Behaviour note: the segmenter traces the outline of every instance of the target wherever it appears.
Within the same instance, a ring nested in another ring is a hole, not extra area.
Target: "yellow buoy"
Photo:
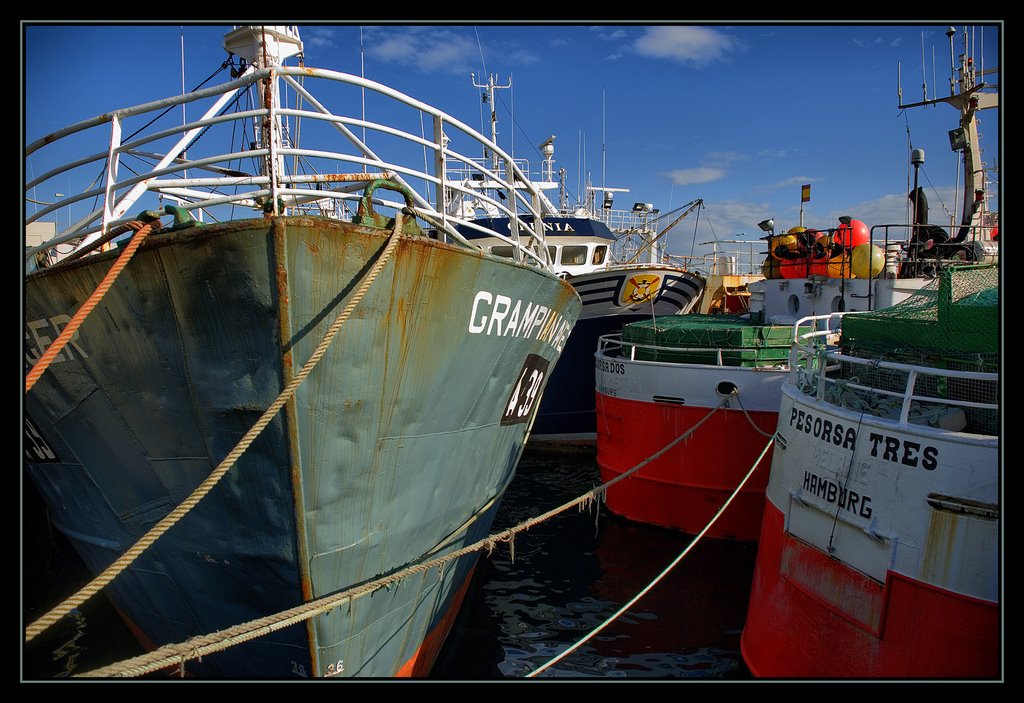
[[[884,268],[885,264],[884,252],[879,246],[867,243],[855,246],[852,250],[850,258],[850,267],[854,276],[858,278],[873,278],[880,274]]]
[[[850,255],[846,250],[830,259],[827,268],[829,278],[854,278],[851,268]]]
[[[770,241],[770,255],[779,260],[786,258],[784,253],[795,253],[799,248],[800,244],[797,237],[793,234],[786,234],[773,237]]]

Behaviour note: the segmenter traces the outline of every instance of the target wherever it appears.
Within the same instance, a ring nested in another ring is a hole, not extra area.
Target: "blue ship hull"
[[[566,279],[580,294],[583,304],[583,311],[569,338],[560,360],[552,374],[531,433],[530,444],[595,444],[597,429],[595,391],[594,357],[600,336],[620,332],[623,325],[654,316],[688,314],[697,305],[704,288],[704,281],[699,276],[679,269],[650,265],[612,269]],[[631,287],[636,295],[635,280],[657,276],[657,287],[646,291],[651,298],[635,302],[629,300]]]
[[[550,379],[539,409],[530,438],[530,444],[562,443],[575,444],[592,444],[596,439],[596,417],[594,356],[599,336],[620,332],[622,325],[644,318],[638,314],[581,319],[577,323]]]
[[[422,237],[404,237],[309,377],[211,492],[108,585],[105,592],[148,647],[177,643],[272,615],[447,554],[485,538],[524,445],[539,396],[582,304],[570,286],[548,273]],[[185,229],[151,236],[75,337],[26,395],[26,466],[57,528],[67,536],[92,572],[99,573],[191,494],[232,449],[302,367],[383,248],[387,231],[315,218],[284,217]],[[386,677],[427,674],[478,558],[471,553],[345,603],[338,608],[184,665],[189,676],[210,678]],[[25,287],[26,367],[30,367],[105,275],[116,251],[27,276]],[[523,309],[519,324],[500,314],[499,299]]]

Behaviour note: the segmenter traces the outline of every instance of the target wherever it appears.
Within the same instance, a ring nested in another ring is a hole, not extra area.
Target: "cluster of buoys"
[[[852,219],[829,233],[803,227],[794,227],[782,234],[769,237],[769,253],[762,266],[762,273],[767,279],[788,278],[805,278],[812,275],[826,276],[833,278],[870,278],[878,276],[885,267],[885,255],[883,249],[870,243],[870,233],[866,224],[861,221]]]

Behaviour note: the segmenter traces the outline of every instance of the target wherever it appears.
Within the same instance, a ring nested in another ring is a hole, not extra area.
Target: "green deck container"
[[[621,338],[625,344],[636,343],[635,358],[641,360],[704,364],[717,364],[720,349],[722,365],[748,367],[786,363],[793,336],[793,325],[775,325],[759,323],[742,316],[689,314],[654,318],[624,325]]]

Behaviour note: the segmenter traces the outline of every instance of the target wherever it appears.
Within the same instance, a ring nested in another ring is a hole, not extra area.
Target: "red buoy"
[[[869,243],[870,235],[869,229],[866,224],[858,220],[851,220],[849,224],[842,224],[836,231],[833,237],[833,241],[848,249],[850,249],[861,244]]]

